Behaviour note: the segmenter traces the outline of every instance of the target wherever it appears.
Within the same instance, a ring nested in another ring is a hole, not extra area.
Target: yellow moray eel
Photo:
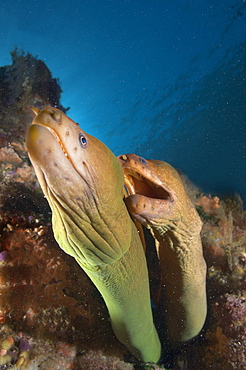
[[[198,334],[203,326],[206,316],[207,309],[205,284],[206,278],[206,266],[203,256],[200,234],[202,223],[184,188],[180,177],[175,169],[165,162],[154,160],[148,160],[132,154],[118,156],[123,167],[125,178],[125,185],[128,195],[125,202],[133,219],[150,228],[155,240],[161,267],[161,278],[164,291],[164,307],[169,339],[173,345],[189,340]]]
[[[74,257],[90,278],[103,296],[109,312],[113,329],[118,339],[140,360],[158,362],[161,350],[159,339],[153,323],[150,301],[148,275],[143,248],[135,226],[129,215],[123,199],[123,188],[124,180],[123,171],[118,160],[108,148],[100,141],[81,130],[79,126],[58,109],[46,106],[43,110],[33,109],[37,115],[27,132],[26,143],[30,158],[43,191],[50,205],[52,212],[52,225],[55,237],[61,248],[67,253]]]

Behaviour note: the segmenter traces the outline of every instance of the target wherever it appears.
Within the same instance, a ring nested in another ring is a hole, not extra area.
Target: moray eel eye
[[[146,161],[143,157],[139,157],[140,162],[144,165],[146,165]]]
[[[87,146],[87,141],[86,137],[82,134],[79,134],[79,142],[82,148],[86,148]]]

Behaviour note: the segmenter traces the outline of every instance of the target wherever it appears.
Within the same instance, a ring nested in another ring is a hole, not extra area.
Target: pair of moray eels
[[[165,162],[145,159],[133,154],[127,154],[117,157],[99,140],[81,130],[79,126],[57,108],[47,107],[41,110],[34,108],[36,116],[28,130],[26,138],[26,145],[39,182],[52,210],[52,224],[55,238],[62,249],[67,253],[73,256],[101,293],[107,306],[115,335],[138,360],[157,363],[161,355],[161,344],[153,321],[150,297],[148,273],[144,249],[134,222],[149,227],[156,241],[156,246],[161,268],[161,278],[165,294],[164,308],[168,331],[169,342],[173,345],[187,341],[197,335],[203,326],[206,315],[206,293],[205,289],[206,267],[203,257],[200,237],[201,221],[184,189],[177,171]]]

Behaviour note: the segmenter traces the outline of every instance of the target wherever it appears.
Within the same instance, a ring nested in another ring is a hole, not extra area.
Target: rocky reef
[[[31,108],[52,105],[66,112],[60,103],[61,88],[58,80],[54,78],[44,63],[31,55],[15,49],[11,54],[13,64],[0,68],[0,269],[0,370],[11,369],[113,369],[117,370],[138,369],[158,369],[165,368],[185,370],[222,369],[244,369],[246,364],[246,216],[239,196],[223,199],[204,194],[184,177],[182,178],[203,222],[202,238],[204,253],[208,267],[207,289],[208,293],[208,316],[204,329],[198,337],[170,355],[170,359],[164,359],[163,366],[135,363],[126,350],[115,338],[110,325],[107,311],[101,296],[74,259],[64,253],[55,242],[52,234],[50,209],[44,198],[29,160],[25,146],[25,133],[34,116]],[[154,275],[158,268],[152,261],[150,275]]]
[[[206,196],[201,194],[196,201],[197,209],[204,223],[202,231],[202,238],[204,253],[208,268],[207,284],[208,300],[208,317],[203,331],[199,337],[180,351],[179,356],[185,356],[186,369],[224,369],[229,370],[245,368],[246,360],[246,243],[246,220],[245,213],[240,197],[236,195],[232,198],[221,200],[217,197]]]

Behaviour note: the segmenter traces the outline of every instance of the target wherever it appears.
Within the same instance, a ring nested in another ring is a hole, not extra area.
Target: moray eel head
[[[175,169],[166,162],[155,160],[146,160],[143,158],[134,154],[125,154],[118,157],[124,171],[125,185],[125,200],[127,207],[133,218],[145,226],[163,224],[164,218],[165,218],[167,222],[179,220],[182,205],[180,204],[178,195],[181,192],[185,193],[179,176]],[[182,199],[186,199],[185,195]],[[158,218],[160,214],[162,218]]]
[[[80,129],[79,125],[73,121],[58,109],[51,107],[47,107],[40,111],[36,108],[34,108],[35,113],[37,114],[28,130],[26,138],[26,143],[30,157],[39,176],[43,190],[47,193],[46,187],[51,185],[51,179],[57,178],[56,182],[60,181],[68,183],[74,179],[68,176],[77,173],[83,181],[83,185],[86,190],[93,195],[98,192],[97,199],[103,201],[105,197],[108,199],[108,194],[112,192],[116,195],[122,193],[123,183],[123,174],[121,169],[110,150],[99,140]],[[109,182],[105,178],[106,174],[111,179],[116,181]],[[100,181],[100,187],[95,185]],[[115,179],[115,173],[117,173],[117,179]]]
[[[110,150],[99,140],[83,131],[78,125],[57,108],[47,107],[40,111],[35,107],[36,116],[27,132],[26,143],[30,159],[33,165],[40,184],[52,210],[52,220],[54,232],[57,241],[67,253],[71,254],[76,258],[86,259],[79,250],[75,253],[76,245],[85,243],[85,251],[89,251],[92,265],[101,263],[102,255],[99,259],[99,250],[103,253],[102,245],[108,241],[108,249],[114,234],[118,240],[117,247],[104,258],[108,262],[121,257],[122,248],[129,248],[129,231],[125,230],[125,234],[119,235],[118,225],[125,216],[125,206],[123,200],[123,191],[124,177],[120,163]],[[90,238],[86,236],[84,230],[90,230]],[[105,226],[110,222],[110,229]],[[130,226],[126,224],[125,229]]]

